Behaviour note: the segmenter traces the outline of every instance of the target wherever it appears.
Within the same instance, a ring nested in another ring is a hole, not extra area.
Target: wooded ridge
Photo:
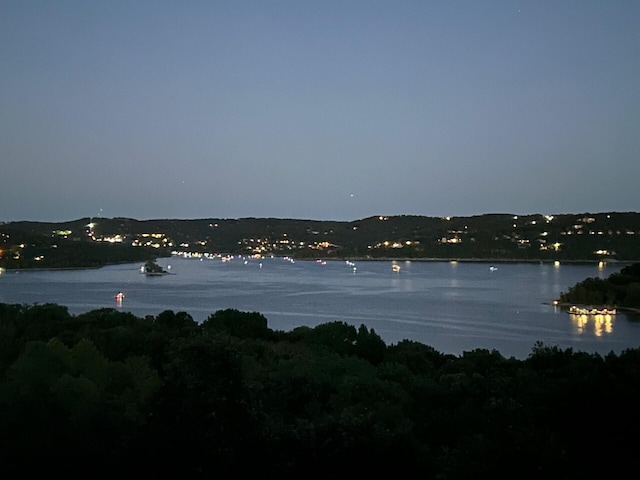
[[[138,220],[127,218],[86,218],[58,223],[23,221],[0,224],[0,266],[7,268],[52,268],[82,266],[98,266],[111,263],[132,262],[170,255],[177,252],[246,255],[283,255],[299,258],[348,258],[371,259],[400,258],[431,260],[449,259],[499,261],[640,261],[640,214],[631,212],[607,212],[576,214],[540,215],[489,214],[467,217],[431,217],[407,215],[370,217],[349,222],[267,218],[219,219],[174,219]]]

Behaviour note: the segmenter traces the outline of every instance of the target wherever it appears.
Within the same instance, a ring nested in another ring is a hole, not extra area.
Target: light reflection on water
[[[612,334],[614,325],[614,315],[606,314],[586,315],[588,314],[569,314],[578,334],[582,334],[593,335],[597,337],[600,337],[606,334]]]
[[[435,262],[401,261],[399,271],[393,271],[391,261],[355,262],[355,266],[345,261],[289,261],[282,258],[215,260],[188,259],[173,257],[157,261],[172,275],[148,277],[140,272],[140,264],[119,265],[90,270],[5,272],[0,279],[0,303],[57,303],[67,306],[72,314],[108,307],[130,312],[138,316],[155,315],[165,310],[186,311],[198,322],[220,309],[233,308],[265,314],[271,329],[288,331],[300,325],[312,326],[331,321],[343,321],[358,326],[362,324],[374,329],[389,344],[408,339],[430,345],[440,352],[457,354],[477,348],[496,349],[506,356],[525,358],[537,341],[550,345],[603,354],[640,346],[640,322],[619,313],[612,319],[577,318],[548,304],[576,283],[588,277],[605,278],[622,268],[621,264],[572,264],[562,265],[527,263]],[[119,304],[115,296],[119,291],[126,294]]]

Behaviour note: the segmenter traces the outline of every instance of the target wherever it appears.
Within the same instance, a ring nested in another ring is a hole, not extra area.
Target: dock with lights
[[[616,315],[616,308],[611,309],[605,308],[600,309],[594,308],[583,308],[572,305],[568,310],[569,314],[582,315]]]

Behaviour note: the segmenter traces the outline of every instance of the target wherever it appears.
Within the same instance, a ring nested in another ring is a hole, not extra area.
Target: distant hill
[[[128,218],[85,218],[59,223],[23,221],[0,224],[0,267],[9,268],[96,266],[119,262],[145,261],[150,258],[168,256],[173,252],[197,254],[284,255],[299,258],[360,258],[379,259],[388,258],[481,260],[494,261],[640,261],[640,212],[605,212],[598,213],[543,215],[488,214],[466,217],[432,217],[409,215],[369,217],[349,222],[270,218],[210,219],[173,219],[139,220]]]

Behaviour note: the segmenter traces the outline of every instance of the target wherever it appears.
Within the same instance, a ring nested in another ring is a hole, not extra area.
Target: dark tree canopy
[[[564,303],[573,303],[589,305],[605,305],[621,307],[625,307],[633,309],[640,309],[640,263],[635,263],[624,267],[618,272],[614,272],[605,279],[591,277],[581,281],[574,285],[566,292],[561,293],[560,297],[560,301]]]
[[[94,465],[105,476],[121,475],[124,464],[129,473],[144,476],[178,475],[182,478],[209,478],[230,474],[280,478],[330,479],[393,472],[394,476],[441,479],[512,478],[589,478],[596,472],[615,478],[635,464],[636,443],[632,440],[640,427],[640,349],[603,356],[536,343],[525,361],[504,357],[497,351],[477,349],[458,356],[441,354],[429,346],[408,340],[387,346],[372,329],[334,322],[284,332],[271,330],[264,315],[230,309],[214,312],[200,325],[184,312],[167,311],[142,318],[106,308],[74,316],[63,305],[0,305],[0,463],[6,476],[35,476],[45,464],[49,473],[69,473],[69,463]],[[585,439],[597,439],[597,453],[585,461]]]

